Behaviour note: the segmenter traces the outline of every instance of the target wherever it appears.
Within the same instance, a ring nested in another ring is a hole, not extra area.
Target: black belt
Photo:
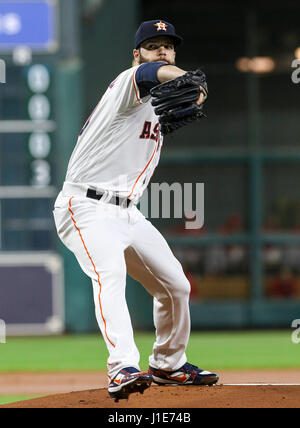
[[[121,205],[125,202],[126,207],[128,207],[131,201],[130,199],[126,198],[120,198],[117,196],[112,196],[111,200],[108,202],[117,205]],[[100,200],[104,194],[98,193],[96,193],[96,191],[92,189],[88,189],[87,192],[86,196],[93,199]]]

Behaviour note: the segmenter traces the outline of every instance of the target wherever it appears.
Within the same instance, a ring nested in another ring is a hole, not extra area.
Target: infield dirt
[[[300,370],[253,370],[251,371],[225,371],[220,373],[220,383],[214,387],[196,386],[158,386],[154,384],[142,394],[132,394],[128,400],[120,400],[117,404],[109,397],[106,386],[106,375],[102,373],[59,373],[37,374],[32,373],[0,375],[0,394],[9,393],[48,394],[44,397],[8,404],[0,407],[5,408],[171,408],[281,408],[300,408]],[[227,385],[231,383],[252,383],[252,385]],[[255,383],[268,383],[268,385],[255,385]],[[282,385],[271,385],[271,383],[279,383]],[[299,385],[287,385],[292,383]]]
[[[165,387],[153,386],[142,395],[137,393],[131,395],[128,400],[121,400],[117,403],[110,398],[106,389],[79,391],[66,394],[60,394],[11,404],[1,407],[12,408],[157,408],[166,408],[170,409],[179,408],[289,408],[300,408],[300,386],[230,386],[218,385],[213,387],[197,386],[188,387],[186,386]]]

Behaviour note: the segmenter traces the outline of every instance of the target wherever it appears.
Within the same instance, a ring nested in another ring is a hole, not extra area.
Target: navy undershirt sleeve
[[[157,78],[157,71],[160,67],[168,64],[164,62],[150,62],[148,63],[144,63],[140,65],[136,72],[135,78],[137,84],[139,88],[141,97],[148,95],[151,88],[159,84],[160,83]]]

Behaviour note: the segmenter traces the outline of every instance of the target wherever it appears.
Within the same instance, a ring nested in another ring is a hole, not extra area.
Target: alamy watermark
[[[0,59],[0,83],[6,83],[6,64],[4,60]]]
[[[299,344],[300,342],[300,319],[296,319],[292,321],[291,327],[295,329],[292,334],[291,337],[292,342],[295,344]]]
[[[148,188],[146,188],[140,201],[140,210],[146,218],[161,218],[168,219],[172,217],[175,218],[185,218],[185,229],[201,229],[204,225],[204,183],[184,183],[183,185],[179,183],[172,183],[171,185],[167,183],[152,183],[150,186],[150,199]],[[173,205],[171,202],[171,195],[173,195]],[[150,200],[151,207],[149,210],[149,198]],[[171,207],[173,212],[173,217],[171,214]],[[196,209],[192,209],[194,205]]]
[[[5,344],[6,342],[6,325],[4,321],[0,319],[0,344]]]
[[[294,59],[291,66],[296,69],[293,71],[291,76],[292,82],[296,84],[300,83],[300,59]]]
[[[134,194],[134,185],[132,191],[134,203],[140,203],[140,212],[147,218],[156,219],[160,218],[167,219],[185,219],[185,229],[201,229],[204,225],[204,183],[164,183],[153,183],[148,187],[143,188],[138,192]],[[118,177],[118,188],[122,189],[119,193],[124,200],[128,197],[128,190],[132,187],[124,174]],[[114,197],[111,191],[103,191],[103,197],[100,199],[104,202],[110,202]],[[118,215],[126,215],[121,211]]]

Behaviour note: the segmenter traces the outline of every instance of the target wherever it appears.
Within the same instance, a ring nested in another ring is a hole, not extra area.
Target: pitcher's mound
[[[137,393],[131,394],[128,400],[121,400],[117,403],[109,397],[107,389],[101,389],[75,392],[64,394],[53,395],[25,401],[17,402],[0,407],[13,408],[156,408],[172,409],[205,408],[300,408],[300,385],[218,385],[210,387],[204,386],[166,386],[162,387],[153,385],[142,394]]]

